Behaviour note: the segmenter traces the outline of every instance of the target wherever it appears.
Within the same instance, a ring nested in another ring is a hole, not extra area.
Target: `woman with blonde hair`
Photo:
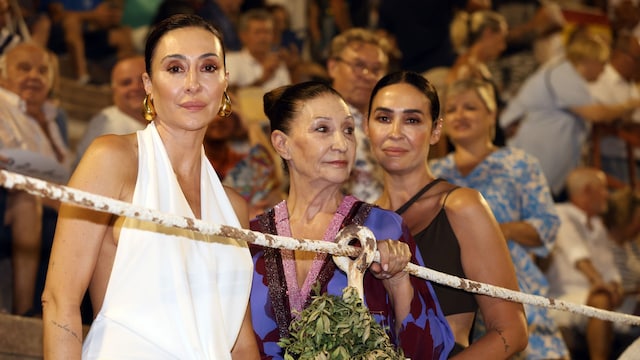
[[[543,296],[548,295],[548,281],[532,259],[532,255],[547,257],[554,244],[559,222],[549,189],[538,162],[534,157],[519,149],[495,146],[493,142],[497,112],[497,106],[492,85],[486,81],[478,79],[462,79],[450,85],[447,91],[443,111],[446,134],[454,146],[454,151],[445,156],[430,163],[434,176],[443,178],[457,185],[473,188],[483,195],[497,220],[508,247],[515,268],[520,290],[527,293]],[[545,308],[525,305],[529,334],[529,346],[516,358],[521,359],[557,359],[568,358],[569,353],[558,329]],[[477,320],[474,329],[474,338],[478,338],[487,330],[483,322]]]

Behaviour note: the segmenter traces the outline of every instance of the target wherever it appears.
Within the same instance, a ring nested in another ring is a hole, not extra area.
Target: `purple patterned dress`
[[[288,337],[288,327],[297,312],[310,303],[310,290],[316,282],[320,283],[322,291],[339,297],[348,283],[346,274],[335,265],[330,256],[318,253],[302,288],[297,285],[293,251],[251,246],[254,265],[254,275],[251,293],[251,306],[253,325],[260,350],[263,359],[283,359],[282,350],[277,344],[281,337]],[[365,303],[376,321],[387,330],[392,341],[403,348],[405,356],[412,359],[446,359],[454,343],[453,335],[437,301],[430,282],[411,276],[414,294],[409,315],[403,321],[398,335],[388,331],[396,327],[392,308],[382,282],[366,272],[364,280]],[[411,262],[423,266],[422,258],[401,217],[394,213],[357,200],[351,196],[346,196],[341,204],[324,236],[324,241],[333,241],[339,230],[346,225],[354,224],[368,227],[378,239],[396,239],[408,244],[413,255]],[[289,217],[286,202],[284,201],[251,222],[251,230],[290,237]]]

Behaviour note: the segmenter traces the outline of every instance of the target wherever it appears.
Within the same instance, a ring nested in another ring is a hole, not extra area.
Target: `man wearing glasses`
[[[378,165],[371,154],[369,143],[362,129],[362,124],[367,113],[370,94],[378,80],[387,73],[391,47],[384,37],[367,30],[359,28],[352,28],[335,37],[332,41],[327,66],[328,73],[332,81],[332,85],[343,97],[348,104],[356,125],[355,134],[357,142],[356,159],[348,185],[347,192],[366,202],[372,203],[382,194],[382,179]]]

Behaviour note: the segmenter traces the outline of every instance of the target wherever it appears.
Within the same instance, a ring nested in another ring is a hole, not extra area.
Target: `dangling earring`
[[[157,114],[156,113],[153,102],[153,99],[151,99],[149,94],[147,94],[144,99],[143,102],[143,108],[142,113],[145,120],[150,121],[154,120]]]
[[[231,101],[226,91],[224,91],[223,97],[223,101],[221,105],[219,110],[218,115],[222,117],[228,117],[232,112],[232,106]]]

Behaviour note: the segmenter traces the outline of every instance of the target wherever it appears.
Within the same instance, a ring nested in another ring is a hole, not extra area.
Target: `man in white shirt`
[[[594,100],[603,104],[617,104],[630,100],[640,98],[640,93],[636,83],[640,74],[640,43],[638,37],[631,34],[621,33],[616,38],[610,59],[604,70],[597,80],[589,85],[589,89]],[[606,136],[601,140],[600,149],[602,168],[605,172],[624,182],[629,182],[629,174],[627,156],[625,145],[620,138],[613,136]],[[631,115],[631,120],[640,124],[640,109],[636,109]],[[640,173],[640,150],[634,154],[636,161],[636,174]]]
[[[226,64],[229,74],[229,86],[234,87],[246,87],[253,86],[260,87],[265,92],[281,86],[290,84],[291,80],[289,71],[285,63],[273,49],[274,45],[274,25],[273,20],[269,12],[263,9],[252,9],[243,14],[240,19],[238,27],[239,35],[244,47],[240,52],[229,52],[226,57]]]
[[[42,156],[42,160],[49,159],[49,162],[62,162],[67,152],[62,140],[62,136],[54,119],[45,114],[37,118],[31,115],[35,113],[41,115],[46,111],[42,106],[51,90],[53,75],[52,56],[38,44],[25,42],[15,46],[6,52],[0,59],[0,150],[23,150]],[[13,282],[12,295],[12,313],[22,315],[32,311],[34,301],[40,294],[36,292],[36,283],[39,273],[42,236],[43,207],[40,199],[25,192],[0,188],[0,246],[10,241]],[[8,159],[0,154],[0,169]],[[28,169],[34,171],[42,169]]]
[[[141,75],[146,71],[144,57],[136,55],[119,60],[112,69],[111,78],[111,86],[114,105],[105,108],[91,119],[80,142],[78,143],[77,150],[78,162],[92,141],[99,136],[107,134],[122,135],[135,132],[145,128],[147,124],[142,113],[142,104],[145,94]]]
[[[568,175],[567,186],[570,202],[558,204],[556,208],[562,222],[556,238],[556,245],[552,252],[550,266],[547,273],[550,286],[549,293],[550,297],[580,304],[584,304],[607,310],[616,309],[620,304],[622,295],[621,278],[614,261],[613,255],[608,245],[608,233],[600,217],[607,209],[609,196],[606,183],[606,173],[594,168],[577,168]],[[551,311],[550,314],[561,328],[575,329],[586,334],[589,354],[591,359],[610,359],[613,331],[611,322],[567,312]]]

